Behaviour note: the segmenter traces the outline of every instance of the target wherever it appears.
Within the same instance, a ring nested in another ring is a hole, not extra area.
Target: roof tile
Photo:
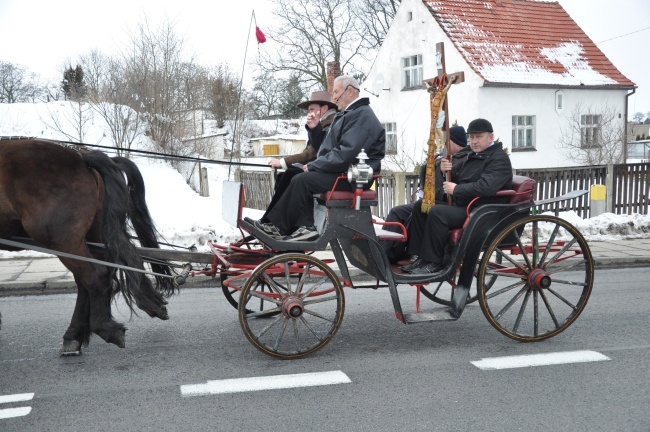
[[[620,72],[557,2],[526,0],[422,0],[433,16],[475,72],[488,82],[501,83],[580,85],[635,86],[632,82]]]

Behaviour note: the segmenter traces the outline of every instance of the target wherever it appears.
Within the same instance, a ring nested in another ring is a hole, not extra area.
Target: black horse
[[[144,182],[136,165],[128,159],[120,157],[111,158],[99,151],[91,151],[81,147],[68,147],[56,142],[36,139],[9,139],[0,141],[0,238],[29,237],[46,248],[82,257],[99,258],[109,262],[144,270],[143,262],[129,236],[127,228],[129,221],[142,247],[159,248],[156,232],[144,199]],[[71,322],[63,337],[62,355],[81,354],[81,346],[89,343],[91,332],[120,347],[125,347],[125,326],[113,320],[111,312],[111,301],[117,293],[121,293],[131,310],[136,306],[152,317],[168,320],[165,297],[173,293],[176,286],[171,278],[156,275],[155,286],[150,278],[139,272],[117,270],[107,266],[60,256],[61,263],[72,272],[79,291]],[[162,275],[172,275],[171,268],[165,264],[152,264],[152,271]],[[92,254],[87,242],[100,243],[105,245],[98,255]]]

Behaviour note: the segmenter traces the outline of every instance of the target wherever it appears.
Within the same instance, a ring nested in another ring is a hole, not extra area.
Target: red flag
[[[266,37],[259,27],[256,26],[256,33],[255,31],[257,41],[259,45],[260,44],[266,42]]]

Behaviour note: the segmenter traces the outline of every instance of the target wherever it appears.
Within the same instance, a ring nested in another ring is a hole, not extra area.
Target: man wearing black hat
[[[410,243],[409,252],[420,257],[414,263],[401,267],[403,271],[415,274],[435,273],[442,270],[445,247],[450,230],[461,228],[466,220],[466,207],[473,198],[478,197],[487,198],[479,201],[479,205],[507,200],[507,198],[497,198],[493,197],[498,190],[508,189],[512,181],[512,165],[500,142],[495,142],[491,123],[484,119],[475,119],[467,126],[471,150],[459,163],[453,164],[447,160],[442,160],[440,166],[442,172],[451,171],[451,180],[443,182],[443,190],[445,194],[452,196],[452,205],[436,205],[431,208],[426,218],[413,218],[409,231]],[[414,216],[418,210],[414,208]]]
[[[452,126],[449,130],[450,141],[449,152],[452,157],[452,164],[454,165],[465,157],[470,150],[468,146],[466,132],[463,126]],[[415,215],[420,218],[421,211],[421,195],[418,200],[411,203],[393,207],[386,218],[386,222],[401,222],[408,230],[411,220],[414,211],[420,213]],[[394,263],[404,258],[410,241],[410,236],[408,242],[394,241],[380,241],[386,252],[390,261]],[[435,193],[437,204],[442,202],[444,178],[439,168],[441,160],[439,157],[435,163],[435,186],[436,191]],[[419,182],[422,188],[425,184],[426,166],[426,160],[420,171]],[[384,230],[395,232],[401,232],[400,227],[388,226]],[[418,193],[423,192],[419,189]]]
[[[308,137],[307,146],[301,153],[288,156],[282,159],[273,158],[267,164],[273,168],[286,170],[283,173],[279,174],[276,180],[274,194],[270,203],[266,211],[260,220],[263,223],[268,223],[267,214],[276,204],[289,185],[292,178],[296,175],[303,172],[303,169],[292,165],[295,164],[305,164],[316,159],[316,156],[321,144],[324,139],[337,111],[337,105],[331,101],[331,95],[326,91],[317,91],[312,93],[309,100],[299,103],[297,106],[308,111],[305,127],[307,131]]]

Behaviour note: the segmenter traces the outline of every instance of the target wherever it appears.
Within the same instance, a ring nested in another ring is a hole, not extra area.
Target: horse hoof
[[[81,342],[74,340],[64,340],[63,344],[60,350],[60,356],[78,356],[82,355]]]
[[[126,335],[122,334],[113,341],[114,344],[120,348],[125,348],[125,336]]]

